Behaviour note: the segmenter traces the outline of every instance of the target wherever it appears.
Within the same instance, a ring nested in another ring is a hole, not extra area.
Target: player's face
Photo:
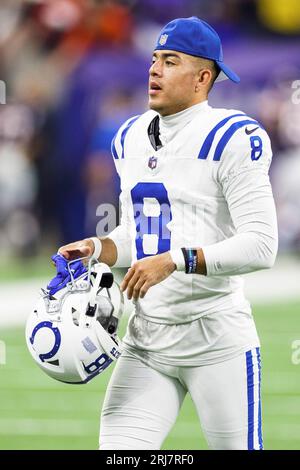
[[[197,70],[195,66],[195,58],[189,55],[175,51],[169,50],[155,51],[153,55],[152,64],[149,71],[149,87],[148,91],[149,99],[149,107],[164,116],[177,113],[197,103],[205,98],[199,96],[195,91],[198,80]]]

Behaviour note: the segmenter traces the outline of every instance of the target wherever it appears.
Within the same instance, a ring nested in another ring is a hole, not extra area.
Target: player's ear
[[[203,68],[198,71],[196,84],[195,87],[195,92],[198,92],[204,88],[208,88],[212,78],[212,72],[211,70],[207,68]]]

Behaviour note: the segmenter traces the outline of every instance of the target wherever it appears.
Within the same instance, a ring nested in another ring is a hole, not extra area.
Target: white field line
[[[0,419],[0,435],[31,435],[60,436],[82,436],[88,434],[95,434],[95,425],[93,420],[58,419],[20,419],[10,418],[8,419]]]
[[[89,420],[67,419],[25,419],[20,419],[10,418],[8,419],[0,419],[0,435],[24,435],[63,436],[80,436],[95,433],[95,423],[94,419]],[[182,437],[184,435],[185,438],[195,436],[195,433],[200,432],[200,424],[198,423],[196,418],[195,422],[185,421],[181,421],[172,431],[173,436],[175,434]]]
[[[13,395],[10,389],[6,391],[2,390],[0,392],[0,417],[8,413],[15,412],[17,403],[18,409],[27,413],[34,411],[46,411],[51,410],[56,413],[60,411],[63,413],[68,413],[76,411],[81,407],[82,400],[82,396],[75,397],[72,393],[72,397],[68,400],[70,395],[66,398],[56,390],[52,393],[47,392],[25,391],[23,390],[19,397],[14,393]],[[85,413],[97,413],[100,409],[103,403],[105,392],[96,392],[93,394],[89,393],[84,395],[84,407]]]
[[[277,426],[274,422],[270,429],[266,431],[266,429],[263,430],[264,438],[270,440],[276,437],[276,441],[286,441],[286,442],[297,439],[300,443],[300,423],[285,423],[281,421]],[[200,426],[197,422],[193,423],[188,421],[178,423],[172,430],[172,437],[188,439],[196,435],[200,434]]]
[[[13,419],[0,419],[0,435],[29,436],[81,436],[89,434],[92,435],[95,433],[95,427],[94,420],[82,420],[66,419],[62,420],[50,419]],[[279,423],[276,432],[276,440],[287,441],[300,438],[300,423]],[[198,422],[193,423],[189,421],[181,421],[172,431],[172,437],[182,438],[184,435],[184,439],[194,437],[200,430],[200,426]],[[264,436],[272,438],[274,431],[274,424],[272,425],[272,437],[269,432],[264,431]]]
[[[24,326],[27,318],[39,298],[39,292],[41,288],[46,286],[50,279],[31,279],[29,280],[21,280],[0,284],[0,340],[1,338],[1,329],[13,327]],[[125,296],[125,313],[130,313],[133,309],[132,304]],[[117,278],[117,283],[121,280]]]
[[[271,396],[277,394],[288,395],[295,394],[299,394],[299,373],[300,371],[296,368],[299,366],[295,366],[295,372],[286,372],[280,371],[280,375],[276,372],[264,371],[263,380],[263,390],[265,395],[270,394]],[[282,397],[283,402],[286,397]],[[299,402],[300,404],[300,397]]]
[[[253,273],[244,276],[246,294],[251,303],[269,303],[299,300],[300,307],[300,261],[289,258],[280,258],[272,269]],[[6,327],[23,326],[32,308],[39,297],[39,291],[41,287],[46,286],[48,279],[21,280],[8,283],[3,283],[0,287],[0,340],[1,338],[1,329]],[[127,313],[133,310],[132,303],[125,298],[125,310]]]
[[[282,257],[277,259],[275,265],[272,269],[259,271],[254,273],[250,273],[244,276],[245,286],[245,291],[248,299],[253,303],[273,303],[285,301],[299,301],[299,309],[300,307],[300,258]]]

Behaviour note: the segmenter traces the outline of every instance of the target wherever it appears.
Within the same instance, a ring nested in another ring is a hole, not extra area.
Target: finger
[[[70,250],[64,249],[66,250],[60,250],[58,253],[66,259],[69,260],[73,260],[81,256],[79,251],[79,253],[78,254],[78,250]]]
[[[67,259],[69,259],[73,251],[78,250],[78,245],[71,243],[73,244],[70,244],[63,246],[58,249],[58,254],[65,257]]]
[[[140,297],[140,291],[142,287],[145,283],[145,280],[143,279],[139,279],[136,283],[134,287],[133,286],[132,295],[133,299],[136,300]]]
[[[90,256],[90,247],[86,246],[83,246],[79,248],[78,247],[74,247],[66,246],[67,247],[63,247],[58,250],[58,253],[64,257],[68,260],[73,260],[81,257]]]
[[[134,289],[135,289],[138,282],[140,281],[141,285],[142,284],[146,281],[140,279],[140,274],[136,273],[134,275],[129,282],[127,288],[127,295],[128,299],[131,299],[133,294]]]
[[[128,272],[126,274],[123,279],[122,284],[121,282],[120,288],[122,292],[126,290],[127,287],[130,280],[134,274],[135,272],[134,268],[129,268]]]
[[[151,286],[152,285],[147,282],[146,282],[141,286],[139,295],[141,299],[145,297],[146,294]]]
[[[59,254],[64,257],[64,258],[68,260],[70,259],[70,255],[68,251],[66,250],[59,250],[58,253]]]

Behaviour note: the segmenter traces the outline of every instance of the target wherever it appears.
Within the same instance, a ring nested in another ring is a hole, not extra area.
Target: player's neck
[[[165,116],[160,116],[160,138],[163,145],[169,142],[177,133],[180,130],[186,125],[200,112],[205,110],[208,106],[207,100],[205,100],[181,111],[177,113]]]
[[[164,122],[170,122],[174,120],[183,116],[193,115],[197,113],[200,110],[207,107],[209,101],[205,100],[203,101],[195,104],[178,112],[172,114],[166,115],[160,115],[160,119]]]

